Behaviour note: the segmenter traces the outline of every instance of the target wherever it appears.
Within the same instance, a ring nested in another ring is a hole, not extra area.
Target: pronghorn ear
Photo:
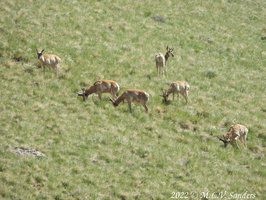
[[[85,92],[85,88],[81,88],[82,92],[78,92],[77,95],[80,96],[84,96]]]
[[[36,47],[36,52],[39,53],[37,49]]]
[[[169,49],[168,45],[166,48],[167,52]]]

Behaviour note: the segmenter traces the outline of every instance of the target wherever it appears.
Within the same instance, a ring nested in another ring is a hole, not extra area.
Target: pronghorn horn
[[[163,94],[166,94],[167,92],[167,90],[163,89],[162,90]]]
[[[161,88],[162,93],[163,92],[166,92],[166,89]]]
[[[225,143],[227,143],[227,141],[225,139],[218,136],[216,137],[221,141]]]
[[[114,103],[114,100],[111,98],[108,99],[113,103]]]

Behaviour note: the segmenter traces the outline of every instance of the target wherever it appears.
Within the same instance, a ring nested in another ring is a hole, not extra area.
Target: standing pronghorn
[[[43,54],[44,50],[44,48],[40,53],[36,48],[38,59],[40,60],[41,64],[42,67],[44,72],[45,72],[45,68],[48,67],[54,68],[56,70],[56,74],[58,78],[59,73],[61,60],[57,55],[51,54]]]
[[[115,98],[116,98],[118,93],[120,89],[118,83],[112,80],[98,80],[100,81],[96,81],[92,86],[87,89],[85,89],[83,88],[81,93],[78,93],[78,96],[82,96],[84,101],[88,98],[89,95],[94,94],[92,93],[98,94],[99,99],[101,99],[102,92],[103,93],[109,93]]]
[[[228,132],[223,135],[223,138],[219,137],[217,138],[220,140],[224,143],[224,147],[226,147],[229,143],[233,146],[235,146],[235,145],[239,148],[238,144],[237,143],[238,139],[244,146],[246,146],[246,142],[247,138],[248,130],[245,126],[238,124],[234,125],[232,125],[228,131]]]
[[[110,100],[115,107],[119,105],[122,101],[126,100],[127,101],[130,112],[132,111],[131,107],[131,103],[134,102],[139,103],[144,107],[146,112],[148,112],[148,108],[147,105],[146,105],[149,99],[149,94],[146,92],[142,90],[130,89],[132,90],[127,90],[124,92],[116,99],[115,100],[110,98]]]
[[[164,56],[162,53],[160,53],[156,54],[155,57],[156,66],[158,75],[166,75],[166,63],[168,59],[170,56],[170,54],[173,58],[174,56],[173,51],[174,49],[167,46],[166,49],[167,50]]]
[[[190,85],[185,81],[176,81],[171,83],[169,89],[167,90],[162,90],[163,94],[162,95],[164,102],[167,102],[168,100],[169,95],[172,93],[173,97],[173,101],[174,99],[174,94],[176,93],[179,98],[179,94],[181,94],[185,99],[187,104],[188,102],[188,94],[190,89]]]

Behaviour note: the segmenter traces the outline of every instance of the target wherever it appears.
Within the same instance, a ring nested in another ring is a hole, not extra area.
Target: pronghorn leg
[[[180,97],[179,92],[175,93],[177,94],[178,103],[180,101]]]
[[[163,78],[165,76],[165,72],[163,67],[161,68],[162,74]]]
[[[56,67],[56,73],[58,79],[59,76],[60,68],[60,64],[57,64]]]
[[[118,93],[119,93],[118,89],[113,90],[112,88],[112,94],[115,99],[118,97]]]
[[[244,136],[243,141],[245,147],[247,147],[246,142],[246,136]]]
[[[234,147],[237,147],[239,150],[239,147],[236,140],[232,140],[231,142],[230,140],[230,144]]]
[[[246,142],[245,137],[242,137],[239,139],[244,146],[244,147],[248,147],[246,145]]]
[[[101,93],[98,93],[98,96],[101,101],[102,98]]]
[[[238,144],[238,140],[236,140],[235,143],[238,149],[240,149],[240,148]]]
[[[163,72],[161,67],[159,67],[159,72],[160,76],[163,76]]]
[[[111,94],[114,99],[116,97],[115,94],[114,90],[111,89]]]
[[[234,143],[235,143],[238,149],[239,149],[238,141],[239,139],[239,135],[237,135],[234,139]]]
[[[246,142],[243,140],[241,140],[241,144],[242,143],[245,148],[246,146]]]
[[[189,92],[190,91],[186,90],[185,94],[186,96],[186,100],[188,104],[188,96]]]
[[[44,74],[45,74],[45,67],[46,69],[45,65],[42,65],[42,69]]]
[[[148,114],[148,108],[146,104],[144,103],[143,105],[145,109],[145,110]]]
[[[114,92],[113,91],[112,96],[115,100],[117,97],[116,93]]]
[[[130,112],[132,112],[131,103],[132,102],[128,101],[128,107]]]
[[[56,68],[56,76],[58,79],[59,75],[59,70],[60,69]]]
[[[186,104],[188,103],[188,99],[186,94],[182,93],[181,93],[184,98],[185,98]]]
[[[174,95],[175,93],[173,91],[172,98],[174,102]]]

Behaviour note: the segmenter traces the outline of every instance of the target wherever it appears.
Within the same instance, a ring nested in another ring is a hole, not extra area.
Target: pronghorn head
[[[114,99],[110,98],[109,99],[112,103],[114,107],[117,107],[118,105]]]
[[[85,88],[80,89],[83,91],[78,93],[77,92],[78,96],[82,96],[83,97],[83,101],[84,101],[88,98],[88,94],[86,94],[86,92]]]
[[[44,49],[40,52],[36,49],[38,59],[41,59],[39,58],[43,55]]]
[[[224,143],[224,147],[228,147],[227,146],[230,142],[231,141],[230,138],[229,138],[224,135],[222,136],[224,137],[221,137],[217,136],[218,139]]]
[[[169,48],[167,45],[166,49],[167,53],[166,51],[166,55],[168,58],[171,54],[172,57],[174,57],[173,51],[175,50],[173,48]]]
[[[163,97],[163,103],[167,103],[165,104],[169,103],[168,97],[169,95],[166,90],[162,89],[161,88],[162,92],[162,95],[159,95]]]

